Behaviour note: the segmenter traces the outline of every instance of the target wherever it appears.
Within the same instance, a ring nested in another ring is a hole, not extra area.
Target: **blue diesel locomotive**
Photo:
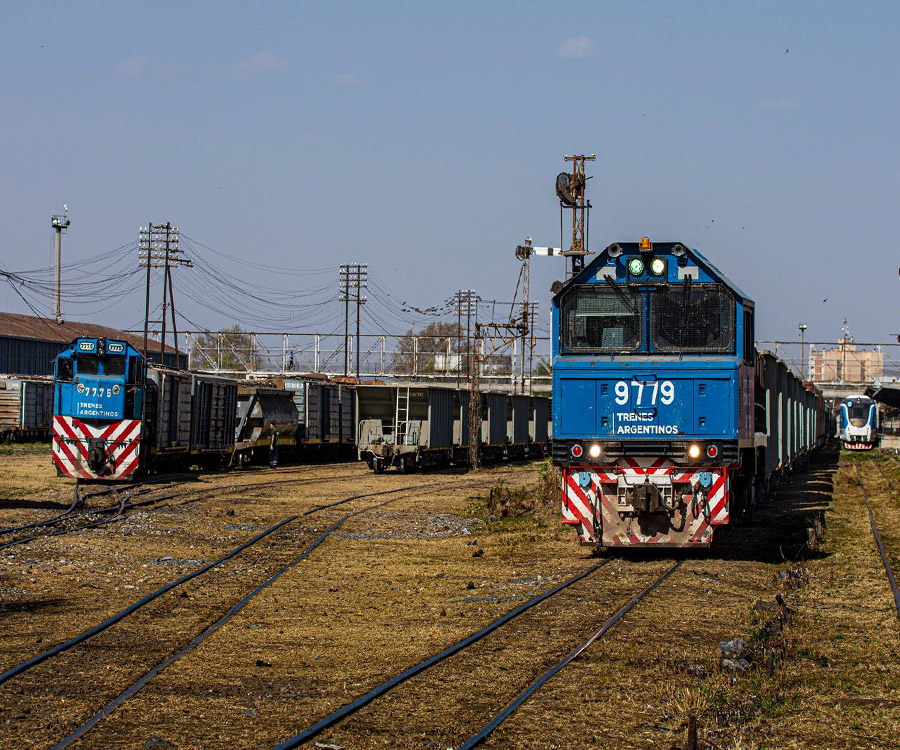
[[[285,459],[348,457],[354,446],[354,386],[307,375],[273,382],[239,381],[210,374],[161,367],[146,361],[139,351],[127,342],[100,338],[79,338],[56,356],[53,387],[52,454],[58,474],[82,481],[122,482],[148,470],[181,469],[194,465],[212,469],[251,462],[266,456],[269,439],[269,423],[276,423]]]
[[[57,355],[55,364],[52,436],[53,461],[59,474],[83,481],[126,481],[151,468],[184,468],[194,464],[211,467],[223,465],[234,452],[237,414],[237,382],[218,377],[157,366],[148,363],[138,350],[127,342],[101,338],[79,338]]]
[[[52,458],[59,474],[81,480],[103,479],[120,480],[129,478],[139,467],[142,455],[141,444],[144,433],[143,421],[145,382],[144,358],[127,342],[98,338],[79,338],[56,356],[54,374],[54,408],[52,424]]]
[[[878,439],[878,407],[874,400],[864,395],[853,395],[846,398],[841,402],[839,414],[839,435],[843,447],[849,450],[869,450],[874,447]]]
[[[613,243],[565,284],[555,284],[553,303],[553,461],[562,471],[562,521],[577,528],[581,542],[609,546],[709,546],[715,528],[751,506],[770,478],[824,438],[821,394],[804,385],[770,354],[757,354],[754,344],[754,303],[702,255],[680,243],[657,243],[643,237],[639,243]]]

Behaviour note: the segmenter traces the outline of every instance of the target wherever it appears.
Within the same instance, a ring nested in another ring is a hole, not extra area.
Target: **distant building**
[[[810,352],[809,361],[809,378],[816,382],[851,383],[863,383],[882,379],[884,375],[884,354],[879,348],[874,351],[862,350],[856,345],[841,338],[836,348]]]
[[[52,319],[0,312],[0,373],[23,375],[51,375],[53,371],[53,360],[62,349],[73,340],[80,337],[100,337],[126,341],[140,350],[143,345],[143,336],[96,324],[67,321],[59,323]],[[187,367],[187,356],[170,346],[165,346],[165,364],[174,367]],[[151,340],[148,344],[148,359],[159,363],[159,343]]]

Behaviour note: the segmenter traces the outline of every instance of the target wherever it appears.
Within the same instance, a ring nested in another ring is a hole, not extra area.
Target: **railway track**
[[[875,465],[879,473],[887,484],[892,493],[896,490],[893,482],[891,478],[887,476],[882,468],[881,464],[876,462]]]
[[[865,488],[858,462],[855,462],[855,466],[857,482],[863,497],[867,510],[871,529],[878,549],[880,554],[885,573],[892,591],[893,597],[898,619],[900,619],[900,592],[895,575],[877,527],[875,518],[869,498],[868,494]]]
[[[327,729],[349,718],[371,703],[413,677],[475,645],[490,634],[524,614],[537,605],[555,597],[589,576],[609,563],[608,559],[596,564],[547,591],[540,594],[510,611],[475,633],[389,678],[371,690],[287,739],[274,746],[274,750],[290,750],[314,739]],[[547,681],[572,662],[591,645],[601,638],[619,622],[623,617],[648,596],[680,567],[683,561],[678,560],[657,577],[638,594],[625,603],[579,646],[542,673],[487,724],[476,731],[455,749],[472,748],[482,742],[507,719]]]
[[[41,539],[59,536],[91,529],[129,518],[133,514],[126,511],[145,512],[154,508],[171,506],[166,501],[189,495],[195,496],[176,505],[191,504],[211,494],[222,491],[223,487],[206,487],[186,490],[181,486],[177,492],[134,502],[132,498],[158,490],[155,485],[161,483],[150,480],[140,483],[121,485],[79,495],[79,484],[75,489],[76,499],[65,511],[49,519],[19,526],[0,529],[0,538],[20,532],[35,531],[39,532],[0,543],[0,551]],[[359,472],[324,477],[272,479],[272,470],[260,471],[270,478],[265,481],[227,485],[228,491],[250,490],[286,484],[309,484],[359,478]],[[95,509],[83,508],[84,503],[88,498],[103,496],[109,494],[115,495],[118,501],[111,506]],[[66,525],[78,519],[89,519],[98,515],[105,517],[79,525]],[[505,476],[515,471],[502,471],[493,472],[492,476]],[[303,468],[302,473],[313,473],[318,467]],[[161,482],[174,485],[178,482],[167,478]],[[297,472],[298,468],[285,468],[284,473]],[[454,473],[463,474],[464,470]],[[65,525],[65,528],[53,529]]]
[[[156,674],[193,649],[237,614],[251,600],[302,561],[339,528],[350,519],[398,501],[407,495],[429,489],[445,490],[462,488],[483,482],[481,478],[474,479],[437,482],[371,492],[349,496],[336,501],[319,504],[301,513],[283,519],[218,559],[157,589],[109,618],[62,643],[10,668],[0,676],[0,685],[20,677],[39,665],[53,661],[55,657],[101,634],[174,589],[213,570],[217,569],[266,538],[305,517],[358,500],[392,495],[396,497],[346,513],[321,534],[316,531],[316,538],[298,555],[293,553],[290,560],[249,592],[245,594],[223,615],[203,630],[197,637],[174,653],[170,653],[120,693],[110,702],[71,732],[53,747],[61,749],[67,747],[85,734],[126,700],[141,690]],[[57,672],[53,678],[56,683],[70,681],[72,676]],[[95,645],[90,651],[99,652]],[[288,547],[293,552],[293,544]]]
[[[221,486],[186,489],[181,485],[177,492],[134,502],[134,497],[157,491],[159,482],[149,481],[135,484],[118,485],[91,492],[79,493],[80,486],[76,484],[74,501],[65,511],[49,519],[0,530],[0,538],[22,532],[36,532],[0,544],[0,550],[42,539],[88,530],[130,517],[129,511],[146,511],[155,507],[168,507],[159,504],[188,495],[194,495],[194,499],[183,501],[180,505],[196,502],[206,496],[222,490]],[[283,484],[304,484],[354,478],[359,474],[348,474],[325,477],[277,479],[260,482],[245,483],[228,486],[229,490],[255,489]],[[110,506],[99,508],[84,508],[86,499],[114,494],[118,501]],[[178,480],[165,479],[162,483],[176,485]],[[82,518],[87,523],[68,525]],[[104,517],[98,520],[89,520],[99,515]]]

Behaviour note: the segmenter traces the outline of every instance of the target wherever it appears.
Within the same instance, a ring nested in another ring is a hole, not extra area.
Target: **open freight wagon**
[[[406,385],[359,385],[356,390],[356,408],[358,417],[357,438],[357,455],[379,474],[392,465],[402,472],[414,469],[433,468],[468,464],[470,447],[469,422],[470,392],[466,389],[410,384]],[[549,401],[546,397],[512,396],[502,393],[481,393],[481,416],[480,453],[482,461],[499,461],[545,455],[548,439]]]
[[[237,383],[226,378],[158,367],[148,367],[145,412],[146,437],[145,444],[149,446],[152,464],[173,464],[185,467],[195,464],[209,468],[214,468],[226,462],[234,448],[237,407]]]

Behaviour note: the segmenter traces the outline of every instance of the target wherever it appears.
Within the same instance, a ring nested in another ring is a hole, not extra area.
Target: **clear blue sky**
[[[539,244],[558,244],[560,216],[552,185],[565,153],[597,153],[591,168],[592,247],[646,235],[698,247],[757,301],[759,338],[795,338],[800,320],[809,323],[808,339],[836,339],[845,313],[857,340],[889,341],[898,332],[898,203],[900,142],[897,137],[900,6],[896,3],[548,2],[146,2],[5,2],[0,33],[1,268],[16,271],[51,265],[50,216],[68,203],[72,224],[63,245],[70,264],[131,243],[146,222],[170,220],[197,242],[246,260],[243,264],[210,254],[226,273],[270,289],[273,299],[315,301],[316,308],[297,308],[295,327],[325,329],[337,325],[337,264],[361,260],[395,297],[372,313],[397,332],[416,316],[388,313],[397,296],[422,308],[442,303],[455,289],[475,288],[485,298],[510,299],[519,267],[512,250],[528,234]],[[192,321],[212,327],[230,323],[226,301],[210,307],[197,270],[176,272],[179,305]],[[100,305],[67,305],[68,317],[125,326],[141,320],[144,297],[140,291]],[[533,292],[547,310],[550,281],[565,276],[561,259],[535,260]],[[27,313],[22,301],[3,283],[0,308]],[[253,267],[258,264],[323,272],[303,277]]]

